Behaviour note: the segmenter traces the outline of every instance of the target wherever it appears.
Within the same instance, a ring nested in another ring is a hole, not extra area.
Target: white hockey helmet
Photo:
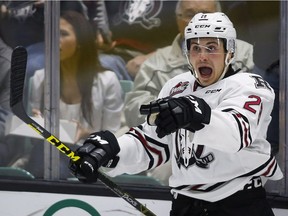
[[[192,73],[199,82],[197,73],[190,62],[189,58],[190,40],[194,38],[205,38],[209,37],[223,39],[226,46],[225,48],[227,52],[225,60],[225,67],[222,74],[219,78],[219,80],[223,78],[229,66],[233,61],[235,57],[236,45],[236,31],[233,24],[230,20],[224,13],[220,12],[213,13],[199,13],[195,15],[186,27],[185,31],[184,52],[186,56],[188,62]],[[232,54],[231,58],[228,58],[228,53]]]
[[[190,39],[195,38],[213,37],[225,39],[226,47],[225,47],[228,52],[235,53],[236,45],[235,46],[236,40],[236,31],[233,24],[230,20],[224,13],[220,12],[216,12],[214,13],[199,13],[194,16],[185,29],[185,51],[188,51],[190,47]]]

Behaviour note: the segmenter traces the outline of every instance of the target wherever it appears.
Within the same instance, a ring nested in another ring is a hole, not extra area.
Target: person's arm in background
[[[101,130],[109,130],[112,132],[116,132],[119,128],[120,130],[121,122],[121,114],[123,109],[124,101],[123,103],[122,91],[121,86],[117,77],[115,73],[111,71],[108,71],[98,74],[98,78],[100,79],[100,84],[103,91],[103,98],[104,96],[102,111],[102,125]]]
[[[0,37],[0,102],[1,106],[5,109],[10,110],[10,73],[11,63],[10,58],[11,60],[12,49],[6,45],[2,39]]]
[[[126,68],[128,72],[131,76],[133,78],[135,78],[140,69],[141,64],[146,60],[152,55],[153,55],[154,52],[151,52],[151,53],[144,55],[140,55],[133,58],[127,62],[126,67]]]
[[[42,117],[42,111],[43,102],[44,88],[43,81],[44,83],[45,74],[44,69],[40,69],[42,70],[37,70],[31,78],[29,85],[30,85],[31,89],[29,92],[28,98],[29,108],[32,108],[26,111],[30,114],[31,114],[36,117]]]
[[[96,34],[96,44],[98,49],[105,52],[105,51],[109,51],[115,47],[116,43],[117,42],[112,40],[112,33],[109,26],[109,22],[106,9],[105,2],[104,0],[99,0],[95,1],[83,1],[82,3],[87,10],[87,15],[93,27]]]

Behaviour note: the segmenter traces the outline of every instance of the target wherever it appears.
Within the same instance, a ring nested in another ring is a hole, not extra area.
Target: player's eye
[[[191,52],[197,53],[201,52],[201,49],[199,45],[192,45],[190,51],[191,49]]]
[[[218,47],[217,47],[214,45],[209,45],[207,48],[208,52],[213,53],[217,52],[218,51]]]

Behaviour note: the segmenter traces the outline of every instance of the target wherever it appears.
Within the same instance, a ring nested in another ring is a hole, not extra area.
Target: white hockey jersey
[[[191,73],[187,72],[173,78],[166,83],[160,93],[159,98],[170,96],[178,97],[190,94],[202,98],[208,103],[212,110],[210,123],[200,130],[194,133],[184,129],[180,129],[174,133],[159,140],[155,131],[156,127],[145,123],[132,129],[118,139],[121,150],[119,154],[120,159],[116,167],[106,173],[112,176],[124,173],[133,174],[154,168],[170,160],[172,164],[172,175],[168,181],[173,193],[180,193],[184,195],[213,202],[229,196],[244,187],[253,177],[260,176],[264,179],[280,180],[283,176],[274,157],[270,155],[270,145],[266,138],[267,129],[271,119],[270,113],[273,107],[274,97],[274,92],[267,82],[263,80],[261,76],[255,74],[240,72],[225,78],[207,87],[200,87]]]

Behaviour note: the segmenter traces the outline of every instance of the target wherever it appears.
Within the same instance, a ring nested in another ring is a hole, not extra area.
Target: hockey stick
[[[10,89],[10,105],[13,113],[39,134],[47,140],[51,144],[57,148],[60,152],[64,154],[68,157],[75,162],[81,159],[80,157],[76,155],[73,151],[56,137],[49,132],[43,127],[28,116],[25,110],[23,103],[23,90],[24,86],[26,69],[27,61],[27,50],[23,47],[17,47],[12,51],[11,64]],[[156,215],[130,195],[124,191],[104,174],[100,172],[98,176],[99,180],[116,194],[138,210],[142,213],[147,216],[156,216]]]

